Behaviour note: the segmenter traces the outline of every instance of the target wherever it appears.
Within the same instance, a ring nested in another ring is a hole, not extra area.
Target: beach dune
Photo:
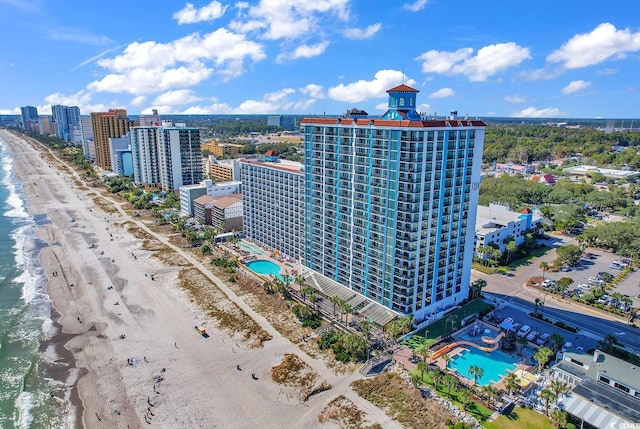
[[[90,428],[178,427],[201,428],[287,428],[336,427],[333,423],[318,423],[317,415],[337,395],[344,395],[384,427],[399,427],[386,414],[355,394],[349,386],[358,374],[337,375],[321,362],[303,354],[297,346],[281,336],[259,315],[228,290],[222,290],[274,337],[261,348],[252,348],[219,330],[177,285],[178,267],[165,265],[142,247],[142,242],[127,231],[125,222],[145,225],[121,211],[103,211],[93,202],[99,191],[93,188],[78,185],[82,179],[47,149],[2,129],[1,136],[13,154],[15,174],[22,181],[29,213],[43,220],[37,234],[48,245],[41,251],[40,261],[48,277],[48,290],[56,311],[58,332],[49,341],[68,362],[64,376],[67,386],[60,394],[75,401],[78,411],[78,426]],[[296,353],[334,388],[302,403],[300,397],[270,379],[271,368],[280,363],[286,353]],[[193,328],[197,325],[204,325],[211,337],[205,338]]]

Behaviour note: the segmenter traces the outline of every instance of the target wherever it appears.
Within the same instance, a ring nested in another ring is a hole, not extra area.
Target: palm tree
[[[523,337],[517,337],[517,338],[516,342],[519,347],[518,355],[519,354],[520,354],[522,350],[522,348],[528,344],[528,339],[527,341],[526,337],[522,336]]]
[[[504,377],[503,382],[504,387],[507,389],[508,395],[511,395],[512,392],[518,389],[519,385],[518,380],[518,378],[514,372],[511,372]]]
[[[550,340],[554,345],[553,349],[554,353],[558,351],[561,348],[565,341],[563,337],[559,334],[555,333],[550,336]]]
[[[600,347],[603,351],[608,353],[612,351],[614,346],[620,344],[616,337],[611,334],[609,334],[604,337],[604,339],[598,342],[598,347]]]
[[[425,362],[421,361],[416,365],[416,369],[419,373],[420,371],[421,376],[420,380],[423,381],[424,381],[424,373],[427,369],[427,364],[426,366]]]
[[[555,409],[551,414],[551,420],[552,424],[555,429],[559,429],[567,427],[567,413],[564,411],[560,409]]]
[[[458,382],[457,378],[453,375],[449,374],[444,377],[444,382],[447,389],[448,396],[451,397],[451,391],[456,389],[454,388],[458,386]]]
[[[541,269],[543,274],[542,277],[543,282],[545,278],[545,272],[550,269],[550,265],[548,262],[544,261],[540,263],[540,269]]]
[[[448,370],[448,365],[449,363],[452,359],[450,355],[446,353],[443,355],[442,356],[443,361],[444,359],[445,365],[445,370]]]
[[[434,387],[437,392],[438,389],[438,385],[442,382],[444,375],[441,371],[437,370],[435,370],[433,374],[431,376],[433,381]]]
[[[336,313],[336,306],[341,300],[342,299],[335,295],[328,298],[331,303],[333,303],[333,317],[335,317]]]
[[[535,305],[534,312],[534,316],[537,317],[538,313],[538,307],[543,305],[543,301],[539,298],[536,298],[534,303]]]
[[[462,389],[458,394],[458,400],[462,403],[463,407],[463,410],[466,410],[466,407],[470,400],[470,394],[469,390],[465,389]]]
[[[484,370],[482,367],[475,365],[469,367],[468,372],[470,377],[472,376],[474,380],[474,386],[477,385],[477,379],[482,377],[484,374]]]
[[[544,367],[544,366],[548,361],[550,357],[554,354],[553,350],[550,349],[546,347],[540,347],[533,356],[534,359],[538,361],[538,372],[541,372]]]
[[[494,387],[491,385],[486,385],[482,387],[482,392],[486,395],[487,399],[487,403],[490,408],[491,406],[493,399],[497,397],[499,393],[498,389]]]
[[[425,362],[427,361],[427,357],[430,353],[429,346],[428,347],[426,343],[423,343],[418,346],[415,350],[416,353],[423,358],[423,361]]]
[[[556,395],[555,394],[552,389],[546,388],[540,392],[540,395],[541,399],[545,401],[545,414],[549,415],[549,402],[553,401],[554,400]]]
[[[556,405],[560,395],[565,393],[568,389],[569,386],[564,382],[560,380],[556,379],[557,380],[552,380],[549,386],[550,389],[552,389],[556,397]]]
[[[373,326],[372,325],[368,320],[364,319],[360,321],[360,327],[363,333],[363,334],[368,341],[369,338],[369,334],[371,331]]]

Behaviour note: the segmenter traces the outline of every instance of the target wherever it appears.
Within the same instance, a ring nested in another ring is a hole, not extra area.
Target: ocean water
[[[64,394],[52,395],[54,391],[61,391],[59,382],[49,377],[50,365],[56,358],[42,344],[52,332],[51,303],[46,290],[46,277],[38,262],[39,251],[45,244],[35,237],[36,221],[26,212],[21,183],[14,177],[12,160],[0,134],[0,158],[1,162],[0,177],[0,428],[62,428],[74,426],[73,411]]]

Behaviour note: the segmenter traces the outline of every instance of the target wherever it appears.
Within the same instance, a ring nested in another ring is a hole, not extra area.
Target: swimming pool
[[[454,369],[462,376],[473,380],[468,371],[471,366],[479,366],[484,370],[484,374],[477,379],[477,384],[480,386],[496,383],[509,372],[515,369],[517,360],[509,355],[499,350],[488,353],[472,347],[453,357],[448,367]]]
[[[236,244],[240,247],[245,250],[250,252],[255,255],[261,255],[265,254],[265,252],[256,246],[248,243],[242,240]]]
[[[280,273],[280,266],[268,260],[255,260],[247,263],[246,265],[249,269],[258,274],[265,275],[272,275],[284,280],[283,276]]]

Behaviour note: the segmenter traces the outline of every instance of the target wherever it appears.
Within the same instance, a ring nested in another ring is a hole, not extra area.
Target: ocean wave
[[[3,174],[2,181],[9,193],[5,201],[7,205],[11,208],[4,213],[5,217],[20,218],[24,219],[29,217],[25,207],[25,201],[20,194],[22,191],[22,185],[17,180],[13,174],[13,164],[11,159],[7,155],[6,151],[2,150],[1,149],[0,154],[3,158],[2,165]]]
[[[33,395],[29,392],[22,391],[15,400],[16,410],[18,414],[17,419],[18,427],[25,429],[29,429],[33,420],[33,415],[30,413],[34,406],[34,399]]]

